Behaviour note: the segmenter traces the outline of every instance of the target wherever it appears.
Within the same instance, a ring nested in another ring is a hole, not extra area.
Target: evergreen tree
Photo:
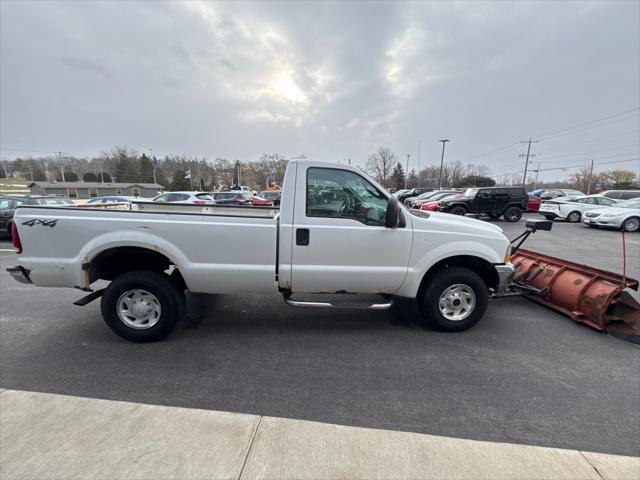
[[[404,170],[401,163],[397,162],[392,172],[391,177],[391,186],[398,190],[405,188],[405,180],[406,178]]]
[[[115,177],[117,182],[127,182],[129,181],[127,177],[129,172],[131,168],[129,159],[125,157],[121,157],[118,161],[116,165],[115,173]]]
[[[414,170],[413,168],[409,174],[407,182],[408,188],[416,188],[418,183],[418,178],[415,169]]]
[[[104,171],[102,173],[101,171],[101,176],[98,177],[100,181],[108,182],[112,182],[112,180],[111,176],[108,172]]]
[[[184,170],[175,170],[172,180],[170,184],[170,190],[175,191],[186,191],[191,190],[191,184],[190,180],[185,178],[186,174]]]
[[[138,177],[138,181],[146,183],[153,183],[154,179],[154,166],[151,160],[144,153],[140,160],[140,171]]]
[[[74,182],[78,181],[78,176],[75,172],[71,171],[65,171],[65,180],[68,182]]]
[[[94,173],[92,172],[88,172],[84,174],[82,178],[84,182],[98,182],[99,180],[98,176]]]

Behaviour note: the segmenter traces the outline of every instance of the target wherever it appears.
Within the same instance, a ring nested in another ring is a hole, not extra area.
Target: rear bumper
[[[496,293],[501,293],[507,290],[511,284],[512,284],[515,272],[515,267],[510,263],[505,264],[494,265],[498,278],[498,283],[496,287]]]
[[[17,281],[24,284],[31,284],[33,283],[29,277],[30,271],[26,270],[23,266],[17,266],[15,267],[11,267],[6,269],[9,274]]]

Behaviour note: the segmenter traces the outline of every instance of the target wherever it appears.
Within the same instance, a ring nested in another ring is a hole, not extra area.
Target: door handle
[[[309,245],[310,235],[309,229],[303,228],[298,228],[296,231],[296,245],[303,246],[307,246]]]

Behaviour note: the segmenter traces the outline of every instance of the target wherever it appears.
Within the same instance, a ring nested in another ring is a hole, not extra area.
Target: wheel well
[[[450,210],[451,210],[458,207],[462,207],[464,209],[468,211],[469,209],[466,204],[456,203],[458,204],[453,204],[450,206]]]
[[[127,272],[135,270],[147,270],[159,272],[163,272],[169,269],[174,264],[169,258],[158,252],[150,249],[139,247],[117,247],[105,250],[91,260],[89,268],[89,273],[90,283],[99,279],[112,280],[118,276]]]
[[[438,272],[455,266],[459,267],[463,267],[471,270],[478,274],[484,281],[488,288],[496,288],[498,284],[499,279],[496,271],[492,264],[485,260],[479,257],[468,255],[460,255],[443,259],[431,266],[423,277],[419,290],[419,296],[431,276]]]

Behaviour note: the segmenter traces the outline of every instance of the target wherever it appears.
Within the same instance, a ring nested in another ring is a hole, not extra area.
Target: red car
[[[439,205],[441,200],[449,200],[460,197],[465,196],[462,194],[448,194],[438,199],[440,200],[428,201],[420,205],[420,210],[433,211],[437,211]]]
[[[250,200],[252,205],[255,206],[273,206],[274,204],[273,200],[267,199],[257,196],[252,196]]]
[[[528,201],[527,210],[530,212],[537,212],[539,209],[540,205],[542,202],[539,198],[531,194],[528,194]]]

